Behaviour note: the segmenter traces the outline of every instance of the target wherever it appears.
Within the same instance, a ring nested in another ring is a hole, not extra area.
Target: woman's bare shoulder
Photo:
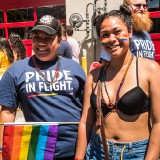
[[[93,82],[96,83],[97,82],[100,75],[100,73],[102,69],[103,66],[99,67],[95,69],[93,69],[90,73],[90,74],[93,78]]]
[[[138,57],[139,65],[139,66],[144,67],[147,69],[152,69],[150,70],[154,69],[158,69],[160,66],[158,63],[159,62],[157,62],[153,60],[148,59],[146,58]]]
[[[138,58],[139,63],[138,67],[141,72],[143,75],[147,75],[148,79],[152,80],[151,79],[157,80],[155,79],[160,79],[160,66],[156,61],[147,59],[145,58]]]

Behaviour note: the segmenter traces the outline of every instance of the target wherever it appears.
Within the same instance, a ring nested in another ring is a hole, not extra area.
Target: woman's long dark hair
[[[14,61],[13,51],[12,50],[10,46],[9,41],[5,38],[1,37],[0,40],[0,50],[4,51],[6,54],[10,63],[13,63]]]
[[[99,15],[93,19],[93,26],[95,26],[97,33],[97,34],[100,39],[100,34],[101,24],[106,18],[111,17],[117,17],[125,24],[128,29],[129,32],[132,28],[131,12],[129,8],[127,8],[129,7],[125,5],[121,5],[119,10],[113,10],[107,13],[106,13]]]
[[[23,40],[20,40],[18,39],[14,41],[12,45],[12,50],[17,53],[18,57],[17,61],[18,60],[21,60],[25,58],[26,58],[26,49],[22,41]]]

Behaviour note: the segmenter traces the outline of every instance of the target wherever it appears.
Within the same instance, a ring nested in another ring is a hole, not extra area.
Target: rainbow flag
[[[11,125],[5,126],[4,124],[3,144],[3,149],[2,154],[3,160],[53,160],[54,158],[54,154],[56,146],[57,137],[58,131],[58,125]]]

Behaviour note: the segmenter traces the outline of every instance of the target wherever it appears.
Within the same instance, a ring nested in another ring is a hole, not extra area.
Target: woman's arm
[[[152,65],[151,63],[151,67],[149,76],[150,92],[151,104],[152,122],[152,128],[150,136],[149,144],[145,160],[157,160],[159,156],[160,152],[160,67],[156,62]]]
[[[2,106],[1,105],[2,109],[1,107],[0,118],[0,124],[1,122],[0,129],[0,147],[2,147],[3,130],[4,126],[3,124],[2,126],[3,123],[8,122],[14,122],[15,121],[16,109],[15,108],[13,109],[14,108],[9,108]]]
[[[78,133],[78,138],[77,142],[76,153],[75,158],[76,156],[77,160],[84,160],[85,155],[87,146],[91,132],[94,123],[95,117],[95,115],[91,107],[90,106],[90,97],[92,90],[92,82],[93,82],[91,73],[90,73],[87,78],[85,86],[84,98],[83,109],[82,116],[79,124]]]

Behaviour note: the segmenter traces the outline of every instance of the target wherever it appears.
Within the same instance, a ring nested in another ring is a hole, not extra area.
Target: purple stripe
[[[53,160],[54,156],[54,154],[56,146],[57,137],[58,131],[58,125],[50,125],[49,127],[48,136],[46,144],[46,147],[44,155],[44,160]]]

